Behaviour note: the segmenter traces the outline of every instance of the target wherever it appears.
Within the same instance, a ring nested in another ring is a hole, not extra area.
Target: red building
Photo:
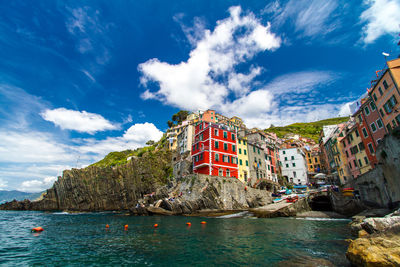
[[[224,125],[206,122],[200,122],[195,128],[195,137],[194,144],[192,148],[193,172],[203,174],[217,176],[233,177],[238,178],[238,170],[237,147],[236,143],[237,139],[236,132]]]

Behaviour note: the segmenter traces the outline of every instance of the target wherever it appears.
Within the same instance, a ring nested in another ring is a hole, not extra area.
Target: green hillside
[[[267,132],[272,132],[277,134],[281,139],[285,135],[289,133],[298,134],[304,137],[310,138],[318,142],[319,135],[321,130],[324,125],[332,125],[337,124],[348,121],[350,117],[339,117],[337,118],[333,118],[307,123],[295,123],[290,125],[279,127],[271,127],[264,130]]]
[[[23,192],[15,190],[9,191],[4,190],[0,190],[0,204],[5,202],[15,200],[13,199],[20,201],[25,199],[34,200],[35,200],[40,197],[43,192],[35,193],[31,193]]]

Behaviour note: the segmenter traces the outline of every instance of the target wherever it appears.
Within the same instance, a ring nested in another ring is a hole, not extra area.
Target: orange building
[[[382,70],[379,76],[373,83],[369,94],[372,98],[377,108],[385,126],[390,133],[394,127],[400,126],[400,93],[399,89],[400,75],[400,59],[396,59],[387,62],[388,68]]]

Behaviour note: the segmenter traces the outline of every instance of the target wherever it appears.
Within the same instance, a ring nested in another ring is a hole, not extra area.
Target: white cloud
[[[7,162],[22,163],[31,162],[49,162],[47,163],[73,160],[72,156],[69,152],[68,146],[58,143],[49,134],[38,132],[21,132],[2,130],[0,133],[0,162]]]
[[[47,109],[40,114],[45,120],[52,122],[56,125],[63,129],[74,130],[79,132],[83,132],[87,133],[92,134],[99,131],[112,130],[118,129],[117,125],[113,124],[100,115],[99,114],[91,113],[84,111],[80,112],[80,111],[69,110],[64,108],[52,109],[54,110]]]
[[[248,75],[240,74],[233,76],[235,66],[250,59],[259,52],[277,49],[280,45],[280,38],[271,33],[269,24],[264,26],[251,12],[242,16],[240,7],[231,7],[229,11],[230,17],[218,22],[213,32],[206,30],[195,36],[203,36],[197,42],[195,47],[190,53],[189,60],[173,65],[153,59],[139,65],[138,69],[142,73],[141,82],[146,88],[149,81],[157,82],[160,90],[153,92],[148,89],[142,94],[142,99],[156,99],[170,105],[190,110],[203,109],[217,106],[224,101],[231,91],[238,92],[238,83],[248,84],[261,70],[254,66]],[[232,88],[229,88],[229,83],[223,81],[228,76]]]
[[[0,178],[0,190],[5,190],[7,187],[7,181],[4,180]]]
[[[39,192],[49,188],[53,185],[57,178],[55,177],[46,177],[41,180],[36,180],[38,179],[32,180],[30,180],[22,182],[20,188],[18,189],[24,192]]]
[[[123,137],[125,140],[132,141],[143,144],[148,141],[150,140],[157,141],[162,137],[163,133],[159,130],[157,128],[154,124],[146,122],[147,123],[139,123],[132,126],[124,133]]]
[[[396,0],[365,0],[364,3],[370,7],[362,13],[360,17],[361,22],[366,24],[363,28],[363,40],[365,44],[373,43],[377,39],[381,36],[386,34],[390,34],[394,35],[400,31],[400,1]]]
[[[94,153],[101,157],[112,151],[120,151],[130,149],[135,149],[144,146],[146,142],[150,140],[157,141],[161,138],[163,134],[154,124],[145,122],[147,123],[140,123],[132,125],[121,137],[109,137],[105,139],[101,140],[92,139],[83,139],[79,140],[80,144],[75,148],[81,153]]]
[[[272,20],[274,27],[279,28],[288,23],[294,27],[294,31],[298,33],[300,37],[316,37],[320,38],[333,31],[341,25],[337,18],[338,16],[335,12],[339,7],[337,0],[326,0],[322,1],[318,0],[290,0],[284,4],[280,1],[276,1],[266,6],[263,13],[270,15]]]
[[[353,102],[346,102],[348,103],[344,103],[340,108],[338,115],[339,117],[343,117],[352,115],[351,108],[351,104],[352,106]]]

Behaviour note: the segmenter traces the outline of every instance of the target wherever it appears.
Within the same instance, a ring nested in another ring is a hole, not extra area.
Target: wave
[[[246,217],[250,215],[251,215],[251,213],[247,211],[242,211],[244,212],[240,212],[232,214],[215,217],[218,218],[237,218]]]

